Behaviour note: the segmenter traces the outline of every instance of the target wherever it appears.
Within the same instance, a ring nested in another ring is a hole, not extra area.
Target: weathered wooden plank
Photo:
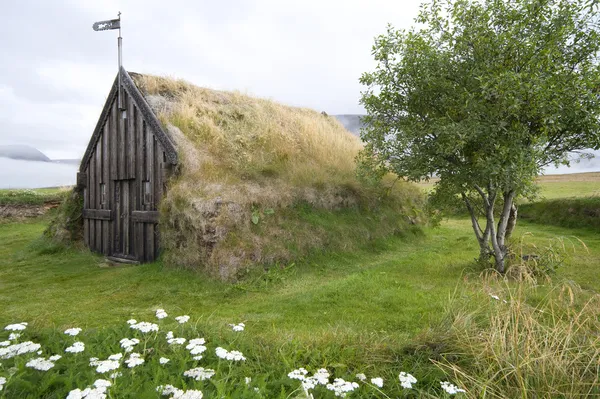
[[[146,209],[151,211],[153,208],[153,196],[154,194],[152,185],[154,181],[154,140],[155,142],[154,134],[151,130],[147,130],[147,142],[146,144],[147,152],[145,161],[147,166],[146,171],[146,176],[145,180],[151,182],[150,187],[150,193],[149,198],[146,199],[147,206]]]
[[[145,174],[144,164],[145,146],[145,124],[141,113],[136,106],[135,108],[136,130],[136,137],[138,150],[136,152],[136,187],[135,206],[134,210],[143,210],[143,182]],[[134,239],[135,253],[138,260],[143,261],[144,259],[144,225],[141,223],[135,223],[134,226],[135,235]]]
[[[87,185],[87,177],[86,173],[82,172],[78,172],[77,175],[77,181],[76,183],[78,187],[86,187]]]
[[[126,164],[127,141],[126,139],[126,124],[121,111],[117,109],[118,129],[118,157],[117,161],[118,171],[118,179],[127,179]],[[124,97],[123,100],[127,100]]]
[[[115,217],[113,222],[114,228],[114,237],[113,235],[114,243],[114,253],[118,254],[122,253],[121,240],[122,221],[121,214],[122,213],[121,206],[121,193],[122,181],[118,180],[115,180],[115,208],[114,206],[115,213]]]
[[[133,221],[135,222],[142,223],[158,223],[159,217],[159,212],[157,211],[133,211],[131,216]]]
[[[135,126],[136,122],[133,99],[128,96],[127,101],[127,150],[127,178],[134,179],[135,177],[135,170],[136,148],[137,150],[136,141],[136,131]]]
[[[89,220],[85,219],[84,220],[84,242],[87,247],[91,246],[90,245],[89,238]],[[89,207],[89,188],[85,186],[83,195],[84,201],[84,208]],[[87,176],[89,167],[89,165],[82,173],[86,176],[85,179],[88,180]]]
[[[129,229],[131,222],[130,223],[129,195],[129,191],[130,181],[126,180],[127,181],[123,181],[122,206],[123,208],[122,212],[123,226],[122,236],[123,248],[123,252],[126,256],[130,254],[130,240],[129,242],[130,229]]]
[[[145,261],[154,261],[155,245],[155,225],[149,223],[145,224],[146,240],[146,244],[145,253],[144,257]]]
[[[109,166],[110,162],[109,151],[109,130],[108,125],[105,125],[102,140],[102,182],[104,186],[105,193],[104,194],[104,201],[102,205],[102,209],[110,209],[110,179]],[[110,221],[102,221],[102,233],[103,253],[107,255],[111,253],[109,232],[110,230]]]
[[[96,220],[107,221],[112,220],[112,215],[113,215],[111,210],[103,209],[83,209],[83,217],[86,219],[91,219]]]
[[[102,137],[100,137],[98,141],[96,147],[95,152],[96,184],[96,192],[95,209],[102,209],[102,174],[103,170],[102,161]],[[96,250],[103,253],[102,228],[103,222],[98,220],[94,222],[96,226],[95,232]]]
[[[89,204],[90,208],[96,208],[96,189],[97,185],[96,178],[96,158],[92,152],[89,164],[89,180],[90,198]],[[90,249],[97,252],[96,241],[96,225],[95,220],[91,219],[89,223],[89,227],[90,229],[89,233],[90,237]]]
[[[112,180],[118,180],[118,167],[117,163],[118,157],[117,155],[118,151],[118,135],[117,112],[117,106],[116,101],[113,101],[110,117],[106,120],[109,125],[110,135],[110,144],[109,148],[110,154],[110,171]]]

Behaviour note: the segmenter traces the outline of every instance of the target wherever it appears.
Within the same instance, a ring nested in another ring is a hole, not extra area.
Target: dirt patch
[[[41,205],[17,204],[0,205],[0,220],[4,221],[9,220],[19,220],[36,217],[43,215],[49,210],[57,207],[61,204],[58,202],[49,202]]]

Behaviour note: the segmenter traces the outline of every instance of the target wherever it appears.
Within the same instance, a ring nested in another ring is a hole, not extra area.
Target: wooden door
[[[132,214],[134,210],[136,187],[136,179],[123,179],[121,180],[114,180],[114,219],[113,228],[114,250],[112,255],[116,257],[132,260],[139,260],[135,250],[134,241],[135,230],[134,230]]]

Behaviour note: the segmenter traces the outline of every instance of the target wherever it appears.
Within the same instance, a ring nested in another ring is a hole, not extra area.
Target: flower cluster
[[[229,324],[229,326],[231,326],[233,331],[238,332],[240,332],[244,330],[245,329],[245,325],[244,323],[240,323],[238,324]]]
[[[125,362],[129,368],[131,368],[135,367],[144,363],[145,361],[139,353],[131,353],[129,359],[125,360]]]
[[[226,349],[219,347],[217,347],[215,351],[216,354],[219,358],[232,361],[242,361],[246,360],[246,359],[241,352],[233,350],[234,351],[227,351]]]
[[[164,357],[160,357],[159,362],[162,365],[166,364],[171,360],[169,359]]]
[[[399,379],[402,387],[406,389],[411,389],[413,384],[417,384],[417,379],[413,376],[410,374],[405,372],[401,372],[399,375]]]
[[[132,351],[134,346],[140,343],[139,339],[134,338],[130,339],[128,338],[124,338],[120,340],[120,345],[123,349],[124,347],[125,352],[130,352]]]
[[[463,392],[467,392],[463,389],[461,389],[447,381],[445,381],[440,383],[443,390],[449,394],[452,395]]]
[[[84,351],[85,349],[85,344],[82,342],[75,342],[74,344],[69,347],[68,346],[65,350],[65,352],[75,353],[79,353]]]
[[[376,377],[371,379],[371,383],[379,388],[383,388],[383,379],[379,377]]]
[[[195,355],[193,360],[199,360],[202,358],[201,354],[207,349],[205,345],[204,347],[205,342],[205,338],[195,338],[197,339],[192,339],[188,341],[188,345],[186,347],[190,352],[190,354]]]
[[[21,334],[19,333],[11,333],[9,336],[9,340],[12,341],[18,340],[20,338]]]
[[[148,322],[141,322],[137,323],[135,320],[131,320],[128,322],[130,325],[130,328],[133,329],[137,330],[143,333],[146,333],[159,330],[159,326],[156,324]],[[136,323],[129,323],[129,322],[133,321]]]
[[[5,377],[0,377],[0,391],[2,391],[4,386],[5,385],[7,380],[6,379]]]
[[[197,368],[191,369],[184,372],[184,376],[188,377],[193,378],[198,381],[202,381],[208,379],[209,379],[215,374],[215,370],[211,369],[204,369],[203,367],[199,367]]]
[[[350,382],[343,380],[345,379],[337,378],[330,384],[326,384],[326,388],[334,392],[335,396],[341,397],[345,397],[349,392],[353,391],[360,386],[355,382]]]
[[[29,323],[23,322],[19,323],[6,325],[5,330],[10,331],[20,331],[25,330],[28,324]]]
[[[112,385],[111,382],[103,379],[99,379],[94,382],[93,387],[88,387],[83,390],[77,389],[70,391],[66,399],[81,399],[85,398],[90,399],[104,399],[107,397],[106,392],[108,388]]]
[[[191,316],[185,315],[181,315],[183,316],[179,316],[175,317],[175,319],[178,323],[183,324],[189,321],[190,317]]]
[[[156,312],[156,316],[158,319],[162,319],[168,317],[168,315],[164,309],[157,309]]]
[[[77,336],[82,330],[81,328],[70,328],[66,330],[65,329],[64,334],[65,334],[73,336]]]
[[[170,399],[203,399],[203,393],[198,390],[190,390],[184,391],[175,387],[172,385],[167,385],[163,386],[161,385],[156,388],[157,392],[164,396],[172,395]]]
[[[36,358],[32,359],[26,363],[26,367],[32,368],[41,371],[47,371],[55,366],[55,362],[54,364],[51,360],[48,360],[44,358],[38,357],[40,358]]]
[[[37,352],[41,347],[41,345],[30,341],[19,343],[0,348],[0,359],[9,359],[15,356],[22,355],[28,353]]]
[[[90,359],[90,366],[96,367],[96,372],[100,373],[104,373],[118,369],[120,366],[120,361],[119,361],[123,354],[115,354],[117,355],[112,355],[106,360],[100,360],[94,357]]]
[[[183,338],[178,338],[174,337],[174,335],[172,331],[170,331],[166,334],[167,342],[171,345],[181,345],[185,343],[187,339]]]

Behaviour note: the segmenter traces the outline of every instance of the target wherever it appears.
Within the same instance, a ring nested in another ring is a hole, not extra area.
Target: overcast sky
[[[384,33],[387,22],[398,28],[409,28],[418,11],[419,0],[299,0],[209,0],[21,0],[3,2],[0,37],[0,144],[25,144],[34,146],[53,158],[81,158],[117,71],[117,31],[94,32],[91,26],[94,21],[116,18],[117,11],[122,11],[123,56],[125,68],[130,71],[179,77],[205,87],[240,91],[292,105],[309,107],[332,114],[364,113],[358,102],[361,88],[358,79],[362,73],[375,67],[370,53],[374,36]]]

